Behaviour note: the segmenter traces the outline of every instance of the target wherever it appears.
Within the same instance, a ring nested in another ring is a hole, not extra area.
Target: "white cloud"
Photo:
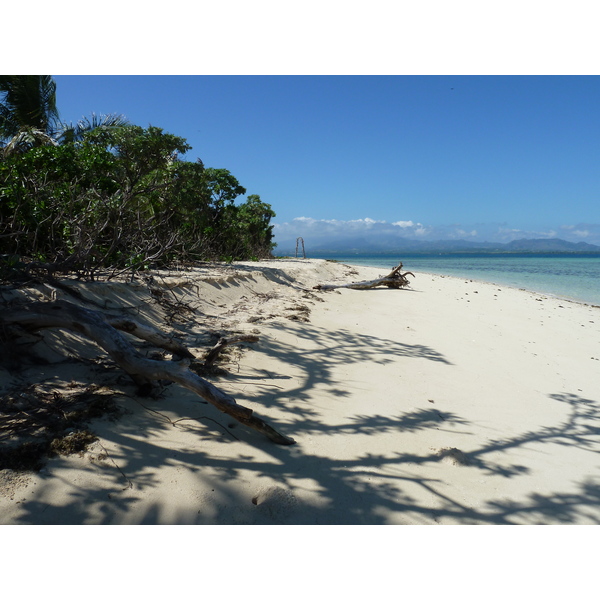
[[[350,220],[320,219],[302,216],[285,223],[274,224],[275,241],[282,247],[295,244],[296,237],[302,237],[307,241],[321,245],[348,240],[349,245],[374,244],[386,243],[392,245],[394,240],[415,241],[466,240],[481,242],[499,242],[504,243],[519,239],[547,239],[559,237],[568,241],[578,242],[585,238],[586,242],[600,245],[600,224],[586,224],[568,225],[542,230],[531,230],[512,227],[506,223],[453,224],[432,226],[406,219],[389,222],[368,217]]]
[[[590,236],[590,232],[587,230],[574,230],[573,229],[572,234],[582,238],[586,238]]]
[[[600,225],[596,224],[580,224],[576,225],[564,225],[560,227],[564,232],[574,236],[579,239],[598,238],[600,237]],[[591,243],[598,243],[597,241]]]
[[[456,229],[456,233],[461,237],[476,237],[477,235],[477,230],[474,229],[470,231],[468,231],[458,228],[460,229]]]
[[[548,239],[556,237],[558,236],[555,230],[543,231],[526,230],[501,226],[499,226],[495,236],[490,236],[490,241],[498,241],[507,242],[519,239],[537,239],[544,238]]]
[[[385,223],[385,221],[381,221],[375,220],[372,219],[367,217],[367,218],[355,220],[350,222],[357,223],[363,223],[367,225],[371,225],[377,223]]]

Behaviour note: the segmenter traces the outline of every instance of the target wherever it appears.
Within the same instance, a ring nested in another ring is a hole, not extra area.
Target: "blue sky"
[[[193,148],[184,158],[190,161],[200,157],[207,166],[229,169],[250,194],[258,194],[275,209],[276,239],[292,238],[325,228],[332,236],[374,228],[381,222],[405,237],[420,239],[467,239],[477,241],[507,241],[524,237],[554,237],[600,244],[600,77],[594,76],[66,76],[56,76],[58,108],[64,121],[74,121],[92,113],[119,113],[140,126],[154,125],[186,138]]]

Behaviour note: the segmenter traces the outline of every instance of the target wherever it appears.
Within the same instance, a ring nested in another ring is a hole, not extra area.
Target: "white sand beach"
[[[84,453],[51,458],[40,472],[0,471],[0,524],[600,524],[600,308],[486,283],[418,273],[407,289],[312,291],[314,284],[357,281],[384,275],[386,270],[351,266],[322,260],[278,259],[155,275],[151,288],[144,283],[69,283],[84,295],[113,311],[128,306],[128,314],[168,333],[175,332],[198,358],[211,346],[210,332],[257,334],[260,341],[233,349],[225,366],[229,375],[207,378],[297,443],[280,447],[175,384],[166,386],[160,399],[137,398],[128,379],[96,346],[67,333],[46,334],[49,343],[36,345],[50,364],[28,366],[17,372],[0,369],[2,393],[32,384],[65,394],[95,383],[98,393],[115,395],[126,413],[117,420],[102,418],[89,425],[98,438]],[[60,288],[17,292],[35,298],[68,298]],[[76,354],[87,358],[84,364],[70,357]]]

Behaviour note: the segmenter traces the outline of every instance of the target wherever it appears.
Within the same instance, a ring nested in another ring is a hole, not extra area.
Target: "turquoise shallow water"
[[[600,305],[600,255],[548,254],[472,254],[390,255],[372,254],[322,255],[314,254],[310,258],[332,258],[348,264],[392,268],[402,261],[405,270],[450,275],[516,287],[595,305]]]

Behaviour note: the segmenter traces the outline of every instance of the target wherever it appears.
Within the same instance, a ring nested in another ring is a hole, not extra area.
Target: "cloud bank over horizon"
[[[483,223],[469,224],[429,225],[411,220],[400,220],[392,222],[372,219],[368,217],[352,220],[318,219],[302,216],[287,222],[274,224],[274,236],[279,248],[284,249],[292,247],[299,236],[315,244],[331,243],[342,244],[343,242],[373,244],[386,240],[388,244],[394,241],[436,242],[441,240],[456,241],[461,240],[472,242],[506,243],[521,239],[562,239],[574,243],[583,242],[600,245],[600,224],[583,223],[562,225],[550,228],[536,230],[515,228],[506,223]]]

